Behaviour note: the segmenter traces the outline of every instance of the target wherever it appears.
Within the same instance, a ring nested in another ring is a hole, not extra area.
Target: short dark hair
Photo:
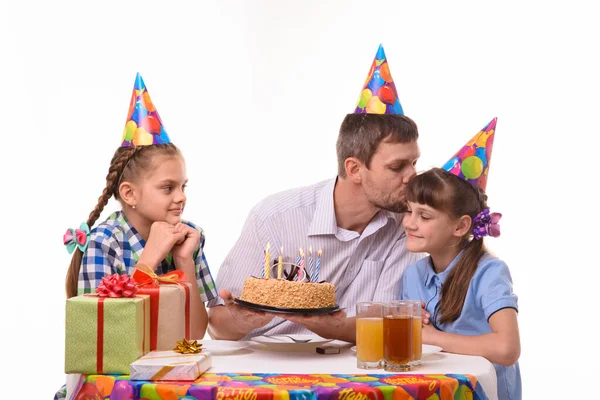
[[[418,140],[418,131],[416,123],[410,118],[404,115],[376,114],[347,114],[341,125],[337,141],[338,175],[341,177],[346,177],[345,166],[345,160],[349,157],[355,157],[369,167],[373,156],[382,140],[388,139],[392,142],[401,143],[409,143]]]

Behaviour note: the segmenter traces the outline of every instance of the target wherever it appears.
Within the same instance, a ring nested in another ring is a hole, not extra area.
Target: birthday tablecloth
[[[350,375],[342,374],[320,374],[206,373],[193,382],[169,382],[131,381],[127,375],[87,375],[82,380],[80,389],[74,400],[102,399],[119,400],[141,399],[152,400],[177,400],[181,399],[212,400],[403,400],[488,399],[474,376],[448,374],[444,375],[406,374],[399,375],[387,374]]]

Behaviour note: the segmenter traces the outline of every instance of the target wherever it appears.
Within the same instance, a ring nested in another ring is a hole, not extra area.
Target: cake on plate
[[[324,282],[303,282],[299,281],[278,279],[249,277],[245,280],[240,299],[250,303],[279,308],[300,309],[311,309],[330,308],[336,306],[336,297],[334,285]]]

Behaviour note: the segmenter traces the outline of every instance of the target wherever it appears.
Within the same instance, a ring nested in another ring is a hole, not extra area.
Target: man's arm
[[[354,317],[348,318],[344,311],[339,311],[331,315],[310,316],[281,315],[281,317],[293,322],[298,323],[321,337],[328,339],[334,339],[354,343],[356,339],[356,330],[355,319]]]
[[[240,307],[233,302],[234,296],[239,296],[245,279],[250,276],[261,276],[261,261],[264,257],[262,252],[267,240],[266,233],[260,234],[263,225],[256,216],[254,210],[252,210],[243,228],[239,238],[221,266],[218,273],[216,285],[219,290],[219,297],[208,302],[209,312],[209,323],[208,332],[213,339],[228,340],[239,340],[255,329],[263,326],[270,322],[273,316],[264,313],[256,312]]]
[[[247,334],[237,328],[232,322],[232,316],[226,305],[217,305],[209,308],[209,321],[208,332],[212,339],[217,340],[239,340]]]
[[[210,323],[208,331],[210,336],[214,339],[221,340],[238,340],[243,338],[250,332],[267,324],[273,319],[274,315],[262,312],[257,312],[240,307],[233,302],[233,296],[226,290],[222,290],[218,293],[224,301],[224,305],[218,305],[211,308],[209,314],[209,319]]]

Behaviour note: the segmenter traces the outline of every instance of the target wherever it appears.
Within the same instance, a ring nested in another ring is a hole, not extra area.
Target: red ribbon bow
[[[137,290],[136,283],[134,279],[126,274],[122,275],[116,274],[104,276],[96,289],[96,294],[100,297],[120,298],[123,297],[135,297],[135,293]]]

